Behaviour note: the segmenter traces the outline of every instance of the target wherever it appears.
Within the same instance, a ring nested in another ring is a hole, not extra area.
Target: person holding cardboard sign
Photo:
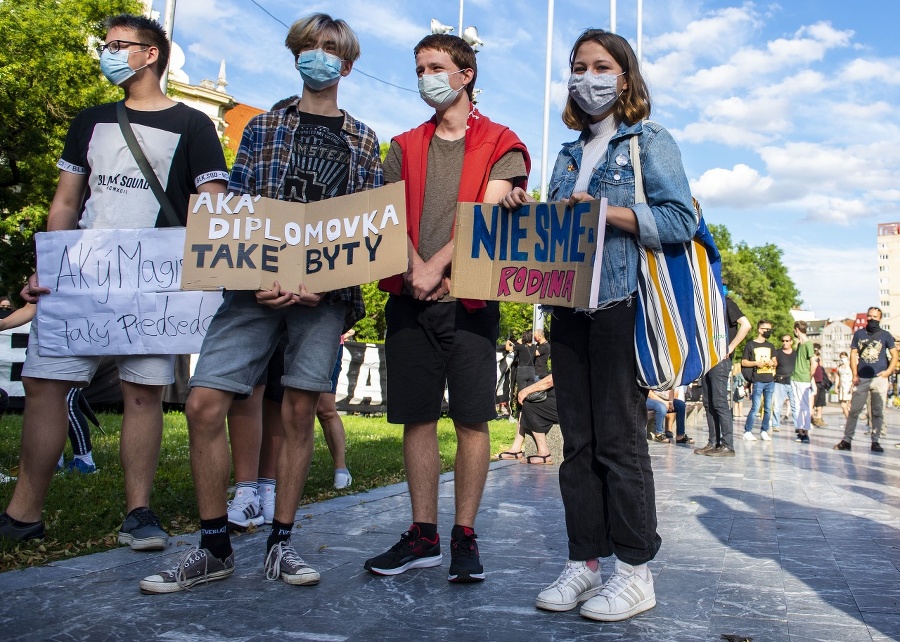
[[[392,293],[386,307],[387,413],[389,423],[404,423],[404,459],[412,505],[413,525],[389,551],[365,561],[365,568],[374,574],[395,575],[412,568],[439,566],[442,560],[437,524],[440,463],[436,430],[445,388],[449,390],[449,413],[455,424],[458,446],[455,470],[456,518],[451,534],[451,562],[448,578],[450,582],[472,582],[484,579],[473,528],[491,457],[487,422],[496,416],[495,400],[496,368],[494,347],[499,334],[499,305],[495,302],[459,301],[448,296],[457,201],[496,202],[515,185],[526,185],[530,160],[525,146],[509,128],[493,123],[477,111],[471,101],[477,72],[475,53],[461,37],[432,34],[420,41],[414,49],[420,96],[436,113],[428,122],[395,138],[384,163],[387,182],[406,180],[409,271],[381,281],[380,288]]]
[[[290,536],[312,457],[315,414],[319,394],[329,392],[341,334],[365,314],[359,286],[325,293],[310,293],[302,284],[282,289],[277,280],[270,291],[229,291],[208,330],[195,371],[186,408],[191,443],[192,467],[201,522],[200,545],[184,554],[175,569],[145,578],[139,586],[146,593],[166,593],[184,590],[198,583],[227,578],[234,570],[234,558],[227,529],[226,494],[231,466],[224,420],[235,395],[249,395],[284,333],[288,339],[284,357],[283,442],[276,466],[278,489],[264,566],[267,579],[295,585],[317,585],[320,574],[306,564],[291,545]],[[258,115],[246,126],[231,175],[230,192],[296,202],[319,201],[383,185],[378,139],[370,128],[337,107],[338,81],[349,74],[360,53],[358,39],[347,23],[316,12],[291,24],[285,43],[292,53],[303,84],[302,96],[285,108]]]
[[[101,71],[110,82],[124,88],[125,101],[88,108],[77,115],[70,126],[59,163],[60,178],[48,216],[47,231],[111,228],[146,228],[185,225],[190,194],[198,192],[222,193],[228,176],[224,156],[215,128],[208,116],[164,96],[159,83],[168,63],[169,45],[164,29],[156,22],[141,16],[120,15],[108,18],[106,38],[98,47]],[[43,538],[42,507],[66,436],[68,391],[89,384],[99,364],[100,356],[51,357],[38,354],[38,324],[33,324],[23,374],[26,395],[19,477],[5,514],[0,515],[0,539]],[[163,420],[161,400],[164,386],[173,383],[175,355],[133,355],[117,357],[124,404],[120,453],[124,472],[127,514],[117,537],[134,550],[163,550],[169,538],[149,503],[162,440]],[[35,304],[40,296],[54,296],[32,276],[21,297]],[[133,130],[139,132],[140,144],[125,142]],[[166,185],[157,192],[148,185],[151,179]],[[164,182],[154,175],[162,170]]]
[[[602,621],[623,620],[655,606],[653,579],[647,564],[659,550],[653,478],[647,443],[644,437],[646,391],[637,386],[634,341],[639,244],[657,250],[662,243],[687,242],[698,229],[689,187],[674,139],[662,126],[647,120],[652,104],[633,49],[623,37],[598,29],[588,29],[576,40],[570,55],[569,99],[562,118],[571,129],[581,132],[579,139],[562,147],[549,186],[549,200],[574,203],[605,196],[609,203],[604,244],[598,309],[584,311],[558,307],[554,311],[554,374],[565,456],[559,474],[567,525],[569,558],[560,577],[537,596],[536,607],[553,611],[568,611],[584,601],[580,615]],[[647,203],[635,203],[635,173],[630,151],[631,137],[638,137]],[[613,555],[617,558],[614,573],[603,584],[598,559]],[[511,209],[530,200],[526,192],[515,189],[501,202]]]

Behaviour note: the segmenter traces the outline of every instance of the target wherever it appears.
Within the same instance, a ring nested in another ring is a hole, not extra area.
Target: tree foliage
[[[744,242],[734,244],[729,231],[724,225],[710,224],[709,228],[722,255],[723,278],[728,285],[729,293],[751,322],[753,329],[748,338],[756,337],[755,326],[760,319],[767,319],[773,322],[773,334],[790,332],[793,327],[793,319],[789,311],[801,303],[800,293],[782,261],[783,251],[773,243],[753,247]]]
[[[142,6],[134,0],[1,0],[0,5],[0,114],[0,249],[3,259],[0,263],[0,294],[17,293],[34,264],[32,234],[42,229],[58,177],[56,166],[71,119],[85,107],[119,99],[122,91],[101,77],[96,59],[88,45],[104,35],[102,22],[108,16],[124,12],[139,12]]]

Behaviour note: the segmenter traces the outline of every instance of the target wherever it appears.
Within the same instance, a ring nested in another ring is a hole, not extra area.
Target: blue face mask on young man
[[[453,74],[460,73],[465,70],[459,70],[451,74],[446,72],[441,72],[434,74],[424,74],[418,78],[418,87],[421,98],[430,106],[440,111],[446,110],[453,103],[460,91],[466,86],[464,85],[457,90],[452,89],[449,80],[449,76]]]
[[[113,53],[107,47],[100,56],[100,68],[105,77],[112,83],[116,85],[120,85],[127,80],[134,76],[136,72],[148,66],[149,65],[145,65],[136,69],[132,69],[128,62],[131,51],[125,48],[120,49],[117,53]]]
[[[321,49],[317,49],[301,52],[298,56],[296,66],[306,86],[316,91],[320,91],[337,83],[341,76],[342,60],[338,57],[328,53]]]

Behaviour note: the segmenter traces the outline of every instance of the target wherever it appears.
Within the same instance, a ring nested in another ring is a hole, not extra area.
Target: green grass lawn
[[[27,567],[117,547],[117,534],[125,515],[123,478],[118,455],[121,415],[100,413],[99,418],[106,434],[95,428],[92,433],[95,460],[99,470],[94,475],[59,474],[54,477],[45,506],[44,517],[47,534],[45,541],[19,544],[0,542],[0,571]],[[345,416],[344,423],[347,435],[347,463],[353,477],[352,489],[337,492],[333,488],[333,466],[321,431],[317,425],[314,457],[302,502],[308,503],[405,481],[402,458],[402,427],[388,424],[384,418]],[[165,415],[165,426],[160,462],[151,499],[152,507],[162,519],[164,528],[172,535],[194,532],[200,527],[191,477],[186,420],[182,412],[170,412]],[[0,419],[0,473],[14,472],[17,466],[22,423],[21,415],[7,415]],[[438,427],[442,469],[451,471],[456,450],[455,433],[450,420],[442,419]],[[505,420],[490,423],[492,454],[506,449],[514,437],[515,425]],[[0,506],[5,507],[11,495],[14,482],[0,483]],[[66,459],[72,457],[67,443]]]

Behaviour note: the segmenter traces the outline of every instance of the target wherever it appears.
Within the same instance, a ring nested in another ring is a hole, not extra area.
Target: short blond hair
[[[300,52],[316,47],[320,38],[323,33],[328,33],[333,41],[338,56],[343,60],[354,62],[360,57],[360,48],[358,39],[355,33],[344,20],[338,19],[336,20],[324,13],[315,13],[297,20],[290,27],[284,44],[296,57]]]

